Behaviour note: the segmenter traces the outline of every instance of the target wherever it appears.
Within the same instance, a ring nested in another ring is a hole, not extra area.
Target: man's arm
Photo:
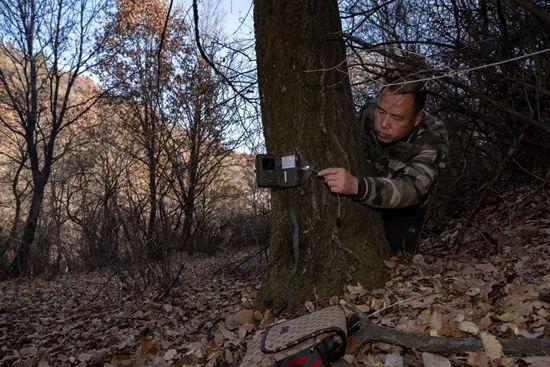
[[[388,177],[363,177],[359,179],[358,190],[356,197],[361,203],[374,207],[381,208],[399,208],[411,206],[419,203],[428,193],[438,173],[437,163],[438,151],[430,146],[426,146],[421,152],[413,157],[407,164],[395,171]]]
[[[333,193],[352,195],[363,204],[379,208],[399,208],[411,206],[420,202],[428,193],[438,172],[437,165],[438,151],[429,145],[425,147],[407,163],[392,173],[390,177],[365,177],[357,178],[344,168],[328,168],[320,171],[318,176],[322,176]]]

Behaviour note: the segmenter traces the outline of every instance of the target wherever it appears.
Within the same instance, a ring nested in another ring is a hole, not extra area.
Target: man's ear
[[[419,125],[421,123],[424,116],[424,114],[423,110],[422,110],[418,112],[414,118],[414,125],[415,127]]]

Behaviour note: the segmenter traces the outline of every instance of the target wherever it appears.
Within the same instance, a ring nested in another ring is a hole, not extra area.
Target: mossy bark
[[[356,118],[351,93],[343,41],[338,35],[341,29],[337,0],[255,0],[254,13],[258,75],[264,132],[268,152],[272,154],[298,153],[302,159],[314,165],[316,169],[328,167],[345,167],[355,174],[363,175],[368,168],[364,166],[359,138],[361,130]],[[380,285],[384,277],[384,267],[381,260],[388,252],[382,231],[380,219],[376,213],[346,197],[340,197],[341,205],[342,228],[336,227],[337,199],[318,178],[312,177],[306,184],[298,188],[277,190],[272,191],[272,223],[269,268],[257,301],[261,308],[294,309],[315,294],[323,297],[342,293],[342,284],[359,282],[367,286]],[[292,281],[290,275],[294,259],[292,241],[293,226],[289,218],[289,209],[295,210],[300,230],[299,268]]]

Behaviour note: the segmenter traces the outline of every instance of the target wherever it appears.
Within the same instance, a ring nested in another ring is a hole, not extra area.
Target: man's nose
[[[384,116],[381,122],[381,126],[384,130],[385,129],[389,128],[389,118],[386,114],[386,116]]]

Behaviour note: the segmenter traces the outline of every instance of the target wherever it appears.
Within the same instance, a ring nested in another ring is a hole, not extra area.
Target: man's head
[[[412,130],[421,123],[423,116],[423,108],[426,100],[427,94],[426,88],[424,82],[408,82],[399,78],[389,80],[389,84],[382,89],[378,100],[378,104],[375,111],[374,125],[377,137],[382,143],[389,143],[397,141],[409,135]]]

